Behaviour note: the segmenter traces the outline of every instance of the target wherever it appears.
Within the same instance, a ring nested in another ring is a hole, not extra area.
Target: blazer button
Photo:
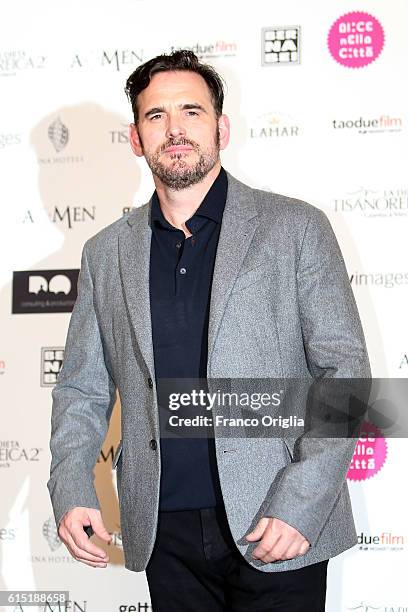
[[[156,450],[157,448],[157,441],[155,439],[151,439],[149,445],[150,443],[150,447],[152,450]]]
[[[149,388],[152,389],[153,387],[153,382],[151,377],[150,376],[147,380]]]

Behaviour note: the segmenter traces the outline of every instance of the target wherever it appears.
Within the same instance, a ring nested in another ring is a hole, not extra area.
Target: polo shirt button
[[[149,444],[151,449],[154,450],[158,449],[157,448],[157,441],[155,439],[151,439]]]
[[[180,274],[186,274],[186,268],[182,267],[181,269],[180,267]]]
[[[147,380],[148,385],[151,390],[153,387],[153,382],[151,377],[150,376]]]

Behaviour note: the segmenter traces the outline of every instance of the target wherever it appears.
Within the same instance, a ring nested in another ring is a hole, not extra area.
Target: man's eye
[[[162,115],[160,114],[156,114],[151,116],[151,120],[159,118],[161,118]]]
[[[198,112],[190,110],[186,112],[188,113],[187,114],[191,116],[198,116]]]

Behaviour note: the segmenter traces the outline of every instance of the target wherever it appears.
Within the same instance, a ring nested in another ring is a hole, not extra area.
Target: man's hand
[[[111,541],[111,536],[107,531],[103,523],[100,511],[92,508],[77,507],[66,512],[59,524],[58,533],[59,537],[64,543],[73,557],[77,560],[85,563],[93,567],[106,567],[109,560],[106,552],[91,542],[83,528],[90,525],[97,536],[108,543]]]
[[[246,539],[251,542],[262,540],[252,553],[253,558],[262,560],[265,563],[281,560],[287,560],[305,554],[310,546],[308,540],[294,528],[280,519],[263,517],[258,523],[254,530],[246,536]]]

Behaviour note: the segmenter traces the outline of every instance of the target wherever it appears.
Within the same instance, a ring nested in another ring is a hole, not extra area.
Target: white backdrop
[[[408,376],[408,331],[405,314],[408,283],[405,237],[408,227],[407,135],[408,11],[404,0],[360,2],[311,0],[257,1],[239,6],[210,1],[200,5],[136,0],[65,2],[16,0],[3,7],[0,23],[0,158],[1,162],[0,249],[0,379],[1,399],[0,468],[2,498],[0,506],[0,590],[41,589],[70,590],[70,604],[45,609],[96,612],[151,610],[145,575],[124,569],[112,457],[120,436],[120,406],[116,409],[96,470],[96,485],[107,527],[114,535],[108,568],[96,570],[73,560],[57,537],[48,492],[51,391],[61,360],[70,313],[52,312],[16,314],[12,309],[13,272],[78,270],[83,242],[130,207],[145,203],[154,189],[146,162],[132,156],[127,140],[127,125],[133,118],[123,90],[127,76],[142,62],[173,47],[190,47],[221,72],[228,84],[225,109],[232,122],[232,141],[222,156],[224,166],[247,184],[301,198],[326,211],[341,245],[364,326],[374,376],[396,378]],[[327,611],[353,610],[408,611],[408,595],[405,578],[408,556],[405,483],[407,456],[404,440],[388,440],[375,451],[377,464],[366,472],[350,469],[350,486],[360,545],[329,562]],[[353,24],[364,24],[364,34],[346,40],[337,34]],[[342,51],[336,60],[327,44],[333,47],[340,40]],[[274,60],[281,41],[283,46],[279,66]],[[343,15],[362,10],[369,14],[357,17]],[[355,47],[366,59],[352,59]]]

